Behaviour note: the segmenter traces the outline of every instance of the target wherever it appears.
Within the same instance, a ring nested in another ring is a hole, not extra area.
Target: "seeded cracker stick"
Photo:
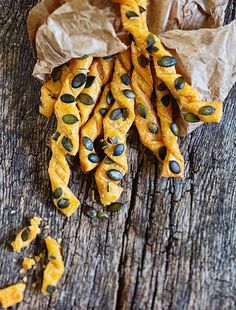
[[[60,96],[55,105],[55,112],[58,123],[56,133],[52,136],[51,141],[52,157],[50,161],[48,170],[52,188],[54,205],[66,216],[69,216],[74,213],[80,204],[77,198],[76,198],[68,187],[68,185],[70,174],[70,168],[68,162],[70,155],[74,156],[78,152],[79,146],[79,130],[81,123],[80,114],[76,104],[76,99],[83,89],[85,85],[87,77],[87,72],[92,61],[92,57],[87,57],[83,59],[72,59],[71,70],[67,76],[61,90]]]
[[[103,122],[104,134],[104,139],[108,145],[104,150],[107,156],[98,167],[95,176],[101,201],[103,205],[108,205],[116,201],[120,196],[123,190],[119,183],[128,169],[126,150],[126,135],[134,120],[134,101],[135,95],[132,90],[130,84],[131,67],[130,50],[120,53],[116,61],[114,73],[111,85],[111,90],[115,101],[109,111],[106,115]]]
[[[175,64],[176,66],[176,60],[163,46],[159,38],[148,31],[147,24],[144,27],[139,16],[146,10],[147,4],[147,0],[113,0],[113,1],[121,4],[121,17],[124,28],[133,35],[136,45],[143,51],[147,50],[153,57],[155,69],[157,77],[163,81],[180,104],[187,112],[184,116],[185,120],[189,122],[196,122],[200,120],[204,122],[219,122],[222,117],[223,102],[205,102],[201,100],[198,91],[185,82],[183,77],[176,73]]]

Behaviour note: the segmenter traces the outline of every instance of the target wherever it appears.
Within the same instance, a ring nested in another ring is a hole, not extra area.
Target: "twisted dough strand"
[[[51,141],[52,157],[50,161],[48,170],[51,182],[53,194],[53,200],[55,205],[61,212],[67,216],[69,216],[74,213],[80,204],[77,198],[76,198],[68,187],[68,185],[70,174],[70,170],[67,158],[71,155],[76,155],[79,148],[79,130],[81,122],[80,114],[76,104],[76,98],[83,89],[84,88],[87,76],[84,73],[84,69],[88,70],[92,61],[92,57],[88,57],[82,60],[78,59],[72,60],[71,66],[71,70],[68,74],[63,84],[59,99],[56,101],[55,108],[55,112],[58,123],[56,133],[52,136]],[[83,73],[81,73],[81,68],[83,69]]]
[[[145,11],[147,7],[147,0],[115,0],[113,1],[121,4],[121,15],[124,28],[133,35],[136,45],[143,51],[147,50],[153,57],[156,75],[160,79],[165,83],[173,95],[178,101],[182,108],[184,108],[187,112],[184,117],[186,121],[192,122],[196,122],[200,120],[204,122],[219,122],[222,117],[223,102],[205,102],[201,100],[200,95],[197,90],[192,87],[185,81],[181,75],[177,74],[175,68],[176,60],[163,46],[159,38],[155,35],[148,31],[147,24],[144,25],[140,17]],[[142,5],[142,11],[140,8]]]
[[[116,61],[113,79],[111,85],[111,90],[115,100],[115,102],[106,115],[103,121],[104,135],[104,139],[107,143],[107,147],[104,150],[107,156],[98,167],[95,176],[101,201],[103,205],[108,205],[116,201],[120,196],[123,190],[119,183],[128,169],[126,150],[126,135],[134,120],[134,98],[135,96],[131,88],[130,83],[131,65],[130,50],[120,53]]]

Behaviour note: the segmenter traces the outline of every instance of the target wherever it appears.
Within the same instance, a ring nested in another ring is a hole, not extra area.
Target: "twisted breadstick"
[[[184,116],[185,120],[189,122],[196,122],[200,120],[204,122],[219,122],[222,117],[223,102],[205,102],[201,100],[200,95],[197,90],[190,86],[181,75],[177,74],[175,67],[177,61],[163,46],[159,38],[148,31],[147,24],[144,25],[140,17],[145,11],[147,6],[147,0],[115,0],[113,1],[121,4],[121,15],[124,28],[133,35],[136,45],[143,51],[147,50],[153,57],[156,75],[165,83],[173,95],[187,112]]]
[[[147,52],[143,53],[138,51],[134,44],[132,44],[132,60],[134,67],[132,78],[132,87],[136,96],[135,101],[135,121],[136,127],[139,133],[141,142],[152,151],[161,162],[164,160],[166,152],[166,148],[162,138],[161,128],[157,117],[155,111],[153,107],[150,99],[152,94],[153,88],[153,81],[151,72],[149,55]]]
[[[81,130],[80,149],[79,154],[81,167],[84,172],[87,173],[96,167],[100,163],[100,159],[95,150],[93,144],[95,140],[102,132],[103,118],[106,114],[114,102],[113,96],[112,96],[110,84],[107,84],[104,90],[98,105],[95,108],[93,117],[89,119],[89,120]]]
[[[111,85],[111,90],[115,100],[115,102],[110,109],[103,120],[104,136],[107,146],[104,150],[107,156],[98,167],[95,176],[100,196],[101,201],[103,205],[108,205],[117,200],[120,196],[123,190],[121,186],[118,183],[124,176],[128,169],[126,150],[126,135],[134,120],[134,100],[135,96],[130,85],[131,63],[130,54],[130,50],[120,53],[116,61],[113,79]]]
[[[81,117],[81,124],[84,125],[87,121],[91,113],[95,107],[95,103],[96,103],[100,95],[102,86],[106,84],[111,76],[113,70],[115,57],[111,57],[99,58],[95,59],[90,69],[90,70],[86,85],[83,91],[79,95],[77,99],[77,104],[80,111]]]
[[[85,86],[87,75],[83,72],[87,72],[92,61],[91,56],[84,59],[76,59],[71,62],[71,70],[68,74],[63,84],[59,99],[56,101],[55,108],[55,113],[58,121],[56,133],[52,137],[51,141],[52,157],[50,161],[48,170],[51,182],[53,194],[53,200],[56,207],[67,216],[69,216],[75,212],[79,205],[79,202],[68,187],[68,185],[70,174],[70,169],[67,160],[69,155],[76,155],[79,148],[79,130],[81,123],[80,113],[76,105],[76,97],[78,96]]]

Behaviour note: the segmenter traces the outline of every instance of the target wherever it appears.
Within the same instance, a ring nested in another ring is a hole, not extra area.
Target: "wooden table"
[[[98,205],[90,201],[89,190],[96,188],[93,176],[84,176],[76,163],[71,181],[72,188],[81,201],[82,206],[75,215],[67,219],[57,212],[51,203],[49,178],[47,172],[47,168],[50,157],[49,138],[55,127],[55,121],[48,121],[38,113],[40,85],[32,76],[34,61],[27,37],[26,22],[27,13],[37,1],[2,0],[2,15],[0,32],[1,40],[1,96],[0,113],[1,117],[0,180],[0,220],[0,288],[16,282],[24,276],[19,274],[22,257],[26,255],[35,255],[46,249],[40,236],[30,248],[19,254],[12,253],[10,243],[19,228],[23,227],[33,215],[38,215],[45,218],[43,226],[49,225],[49,229],[43,229],[43,236],[49,235],[61,239],[64,250],[66,271],[58,291],[50,298],[44,297],[40,292],[40,282],[43,262],[34,270],[28,273],[28,283],[24,301],[16,309],[55,309],[60,310],[79,309],[218,309],[236,309],[236,229],[235,225],[236,209],[235,131],[236,133],[235,111],[236,87],[232,89],[225,103],[223,121],[218,125],[212,124],[204,125],[182,141],[181,146],[186,162],[186,179],[182,181],[159,179],[160,167],[154,159],[137,140],[137,134],[129,138],[130,144],[129,156],[130,170],[124,181],[126,189],[123,196],[123,201],[128,201],[128,207],[118,213],[112,214],[109,221],[91,220],[82,213],[85,205]],[[231,0],[227,12],[227,22],[235,18],[236,2]],[[33,282],[37,282],[37,287],[32,287]]]

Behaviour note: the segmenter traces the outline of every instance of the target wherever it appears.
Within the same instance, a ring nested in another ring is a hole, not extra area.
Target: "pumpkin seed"
[[[91,87],[96,77],[94,76],[87,76],[86,85],[85,83],[85,88],[87,88]]]
[[[99,156],[95,153],[92,153],[88,155],[88,158],[90,162],[95,163],[99,163],[100,161],[100,160]]]
[[[52,73],[52,77],[54,83],[55,82],[59,80],[61,76],[62,72],[62,68],[61,67],[57,67],[56,69],[55,67]]]
[[[126,73],[124,74],[120,77],[123,84],[128,85],[130,84],[131,80],[128,74]]]
[[[168,89],[165,83],[164,82],[160,84],[157,86],[157,88],[159,91],[163,91],[167,89]]]
[[[184,78],[181,76],[177,78],[174,82],[174,87],[175,85],[176,90],[179,90],[183,88],[185,84]]]
[[[71,141],[68,137],[64,136],[62,140],[62,144],[65,149],[69,152],[71,152],[73,150],[73,146]]]
[[[109,219],[109,216],[105,213],[103,211],[99,211],[97,214],[97,217],[102,220]]]
[[[125,148],[124,144],[119,144],[115,147],[114,151],[113,156],[119,156],[123,153]]]
[[[150,46],[145,49],[150,53],[157,53],[159,49],[155,46],[153,45],[154,46]]]
[[[64,122],[64,123],[69,124],[74,124],[78,122],[78,119],[75,115],[71,114],[67,114],[62,117],[62,118]]]
[[[148,128],[151,133],[156,134],[158,131],[158,125],[156,123],[150,122],[148,124]]]
[[[114,163],[109,157],[107,157],[104,159],[104,163],[108,165],[110,165]]]
[[[71,155],[67,154],[66,153],[65,157],[67,161],[70,166],[73,166],[73,157]]]
[[[97,217],[97,213],[96,209],[90,206],[86,206],[85,210],[85,214],[92,219],[95,219]]]
[[[66,198],[63,198],[59,200],[57,204],[58,208],[63,209],[67,208],[67,206],[68,208],[70,204],[70,200]]]
[[[111,55],[103,57],[104,60],[109,60],[113,58],[113,55]]]
[[[106,102],[109,106],[110,105],[114,104],[115,100],[113,96],[111,91],[110,90],[107,94],[106,98]]]
[[[135,96],[134,92],[128,89],[124,89],[126,90],[123,90],[124,95],[128,98],[130,99],[134,99],[135,97]]]
[[[178,136],[179,134],[179,129],[176,123],[172,123],[171,126],[171,130],[175,136]]]
[[[147,38],[147,43],[148,47],[150,47],[154,45],[155,45],[156,41],[153,35],[150,33]]]
[[[118,138],[115,136],[111,137],[112,138],[109,137],[108,139],[108,143],[115,144],[119,143],[118,142]]]
[[[104,117],[108,111],[108,109],[104,108],[103,108],[99,109],[99,111],[100,115]]]
[[[51,295],[56,291],[56,287],[52,285],[48,285],[47,288],[47,292]]]
[[[30,238],[31,232],[29,227],[27,227],[22,231],[21,235],[21,239],[24,241],[26,241]]]
[[[177,174],[179,174],[181,170],[180,167],[180,165],[175,161],[170,161],[169,166],[170,169],[172,173]]]
[[[126,14],[126,16],[130,19],[136,18],[140,16],[139,15],[133,11],[127,11]]]
[[[73,78],[72,83],[72,87],[74,88],[78,88],[82,86],[86,82],[87,76],[85,74],[81,73],[77,75]]]
[[[60,198],[62,196],[63,192],[62,188],[59,187],[55,189],[53,193],[53,198],[56,199]]]
[[[151,102],[154,107],[156,104],[157,99],[157,95],[155,90],[153,90],[151,96]]]
[[[122,116],[122,111],[119,107],[118,109],[113,110],[110,115],[110,119],[113,120],[117,120],[121,118]]]
[[[77,97],[80,101],[81,102],[86,105],[93,105],[95,103],[92,97],[89,95],[85,93],[80,93],[78,97]]]
[[[145,55],[142,55],[138,56],[137,60],[140,66],[144,68],[146,68],[149,63],[149,59],[144,56]]]
[[[123,180],[123,174],[119,171],[115,169],[111,169],[111,170],[106,171],[107,176],[112,180],[117,181],[121,180],[122,178]]]
[[[199,113],[202,115],[211,115],[215,112],[215,108],[211,106],[203,106],[205,107],[201,107],[199,110]]]
[[[161,100],[162,104],[167,107],[169,104],[171,100],[171,96],[168,94],[164,96],[161,98]]]
[[[137,110],[139,114],[142,118],[146,119],[146,110],[144,105],[140,103],[137,105]]]
[[[53,255],[49,255],[48,258],[50,260],[56,260],[56,257]]]
[[[89,55],[85,55],[81,57],[78,57],[79,60],[83,60],[87,58],[88,56]]]
[[[158,153],[159,157],[163,162],[165,158],[167,153],[167,149],[164,145],[163,147],[159,148]]]
[[[195,123],[199,121],[200,121],[200,120],[197,115],[196,115],[192,113],[187,113],[184,115],[184,119],[188,122]]]
[[[162,67],[170,67],[176,65],[176,62],[177,64],[176,58],[168,56],[163,56],[165,57],[160,58],[157,62],[158,65]]]
[[[74,96],[70,94],[64,94],[60,96],[60,100],[65,103],[69,104],[74,102],[76,101]]]
[[[146,9],[141,6],[137,6],[139,7],[139,12],[142,13],[146,11]]]
[[[60,134],[57,130],[53,136],[53,140],[57,141],[60,136]]]
[[[121,210],[123,208],[124,208],[125,205],[124,204],[119,202],[114,202],[116,203],[113,203],[108,206],[107,207],[107,211],[112,212],[117,212]]]
[[[126,120],[129,115],[129,109],[128,108],[124,108],[122,114],[123,120]]]
[[[93,142],[92,141],[89,137],[85,136],[82,138],[82,140],[83,144],[87,150],[92,151],[94,148]]]

